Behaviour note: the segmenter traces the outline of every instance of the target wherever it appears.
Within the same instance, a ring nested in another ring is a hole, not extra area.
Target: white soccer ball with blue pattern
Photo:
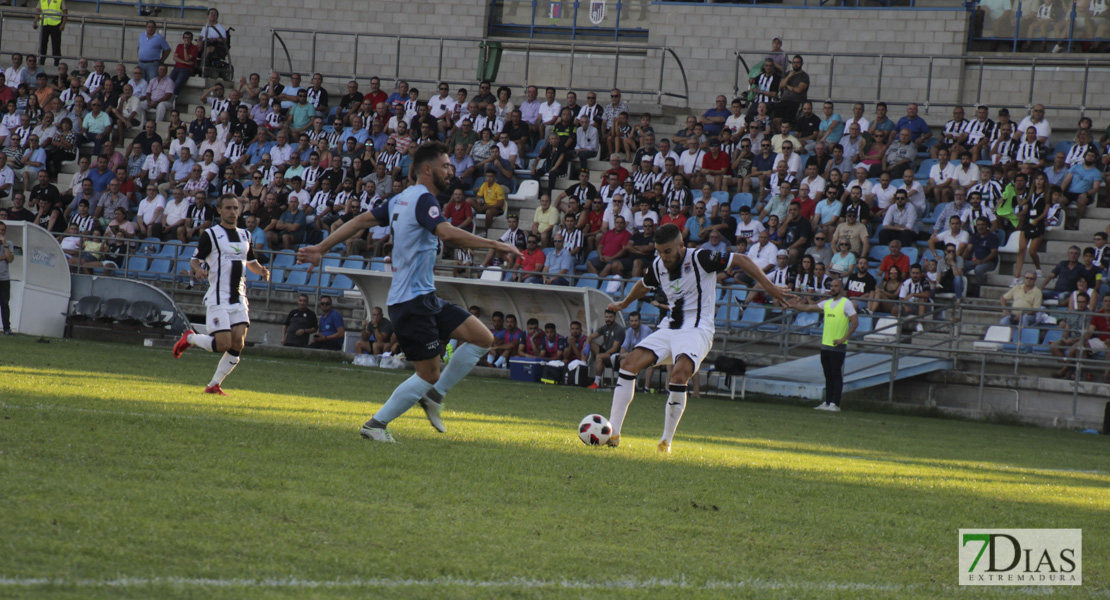
[[[578,430],[578,434],[583,443],[596,446],[605,445],[609,440],[612,433],[612,427],[609,421],[603,416],[599,414],[592,414],[585,417],[580,423]]]

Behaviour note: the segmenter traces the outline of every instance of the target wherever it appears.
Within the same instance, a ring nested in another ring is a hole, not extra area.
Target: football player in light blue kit
[[[393,275],[387,302],[391,321],[403,352],[414,364],[416,373],[397,387],[383,406],[359,431],[363,437],[382,442],[395,442],[386,426],[417,403],[421,405],[433,427],[441,433],[445,431],[441,416],[443,399],[447,391],[466,376],[495,341],[485,324],[464,309],[436,297],[433,278],[439,240],[464,248],[487,248],[520,256],[515,246],[479,237],[452,226],[442,215],[435,195],[447,186],[450,162],[448,147],[438,142],[429,142],[419,147],[414,156],[411,168],[418,182],[390,199],[388,203],[353,218],[317,245],[298,250],[297,262],[316,265],[331,248],[370,227],[387,225],[392,228],[394,243],[391,263]],[[453,339],[463,342],[454,352],[446,368],[440,374],[440,352],[442,340]]]

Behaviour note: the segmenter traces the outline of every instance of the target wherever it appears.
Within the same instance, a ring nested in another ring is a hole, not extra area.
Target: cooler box
[[[538,383],[541,378],[543,370],[543,359],[520,357],[514,357],[509,360],[509,364],[510,378],[515,381]]]

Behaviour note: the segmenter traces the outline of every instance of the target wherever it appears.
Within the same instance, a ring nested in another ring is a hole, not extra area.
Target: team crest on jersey
[[[688,263],[687,262],[684,266],[684,273],[688,273],[692,272],[692,264]]]
[[[429,217],[434,218],[438,218],[440,215],[440,211],[438,207],[433,205],[429,209],[428,213]]]

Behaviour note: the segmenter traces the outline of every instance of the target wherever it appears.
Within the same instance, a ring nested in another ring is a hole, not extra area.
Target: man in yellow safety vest
[[[61,54],[61,34],[65,27],[67,20],[68,10],[66,6],[66,0],[39,0],[39,5],[33,27],[38,29],[41,21],[40,40],[40,63],[45,65],[47,44],[48,38],[51,42],[54,67],[58,66]]]
[[[825,411],[839,412],[843,385],[843,371],[847,350],[847,341],[854,333],[858,325],[858,319],[854,303],[844,295],[843,281],[834,277],[829,284],[830,297],[816,304],[797,304],[792,306],[795,310],[806,312],[823,312],[824,316],[822,342],[820,358],[826,381],[825,401],[815,408]]]

